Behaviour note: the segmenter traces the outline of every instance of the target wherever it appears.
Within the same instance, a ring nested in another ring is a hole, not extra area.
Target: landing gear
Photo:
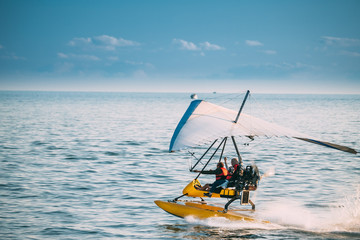
[[[250,199],[250,191],[246,190],[243,190],[243,191],[230,199],[226,204],[223,212],[225,213],[227,212],[230,205],[236,200],[240,199],[240,204],[242,205],[246,205],[250,204],[252,206],[252,210],[255,210],[255,205]]]
[[[224,208],[224,211],[222,212],[227,213],[228,209],[228,208],[232,202],[233,202],[238,199],[240,199],[240,195],[237,195],[235,196],[229,200],[226,204]]]
[[[181,198],[189,194],[186,194],[188,193],[184,194],[178,197],[173,199],[174,200],[169,200],[169,202],[176,202]]]

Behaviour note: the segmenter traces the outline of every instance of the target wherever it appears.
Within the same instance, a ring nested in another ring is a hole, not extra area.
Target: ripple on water
[[[100,235],[101,233],[101,231],[90,229],[78,229],[67,227],[53,227],[49,228],[44,228],[44,229],[40,231],[40,234],[44,236],[57,236],[62,235],[66,236],[66,235],[70,236],[87,235],[91,236],[94,235]]]
[[[36,141],[31,142],[31,145],[36,146],[43,146],[49,144],[47,142],[39,141],[38,140]]]
[[[122,153],[116,152],[107,151],[103,153],[106,155],[109,156],[118,156]]]
[[[138,141],[126,140],[128,141],[123,141],[116,144],[122,146],[124,145],[125,146],[138,146],[147,144],[144,142]]]
[[[99,158],[95,156],[80,156],[69,154],[63,159],[68,160],[72,161],[71,160],[75,161],[82,160],[90,160],[88,161],[98,160]]]

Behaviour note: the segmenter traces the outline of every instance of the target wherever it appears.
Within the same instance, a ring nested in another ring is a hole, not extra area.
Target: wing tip
[[[356,155],[358,153],[355,149],[340,145],[323,141],[316,140],[308,138],[294,137],[294,138],[305,141],[316,144],[327,147],[342,151],[354,154]]]

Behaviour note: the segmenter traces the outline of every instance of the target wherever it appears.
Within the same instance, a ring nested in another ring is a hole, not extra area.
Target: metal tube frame
[[[236,143],[235,138],[234,136],[231,136],[232,141],[238,157],[239,162],[239,164],[241,160],[242,162],[242,159]]]
[[[237,123],[238,120],[244,106],[250,92],[251,91],[247,90],[245,97],[240,108],[236,118],[234,122],[235,123]]]
[[[227,137],[224,138],[225,140],[222,150],[219,160],[220,163],[224,152],[227,140]]]
[[[191,172],[203,158],[213,146],[217,141],[219,139],[215,139],[215,140],[205,152],[196,163],[190,170]]]
[[[198,175],[194,180],[197,180],[198,178],[207,166],[214,156],[218,150],[225,141],[226,138],[224,138],[219,145],[212,155],[202,169]]]

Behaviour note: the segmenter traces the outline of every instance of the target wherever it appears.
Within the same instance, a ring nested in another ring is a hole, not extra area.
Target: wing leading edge
[[[170,143],[169,152],[176,151],[181,149],[194,147],[211,142],[219,138],[235,136],[247,136],[253,137],[257,136],[276,137],[290,137],[327,147],[355,154],[358,152],[351,148],[344,146],[319,140],[315,140],[311,137],[291,129],[280,126],[246,114],[242,113],[236,124],[234,121],[237,115],[236,111],[229,109],[201,100],[193,100],[181,119],[175,130]]]

